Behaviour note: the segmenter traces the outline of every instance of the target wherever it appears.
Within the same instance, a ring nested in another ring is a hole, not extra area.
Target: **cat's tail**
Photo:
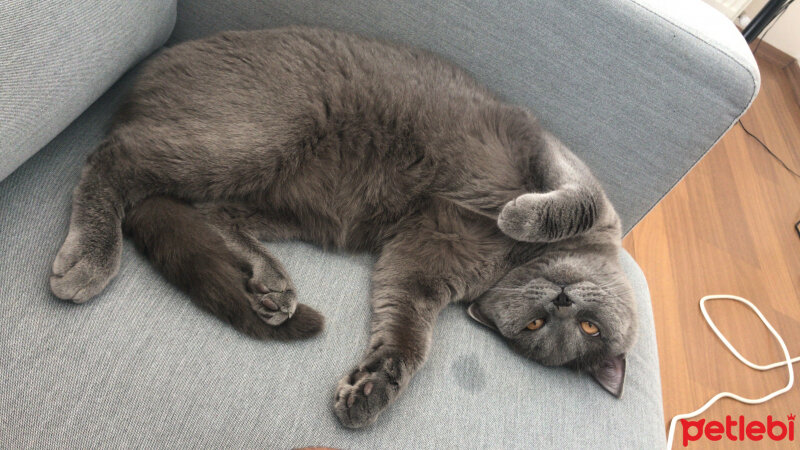
[[[252,281],[254,262],[251,255],[231,244],[232,239],[225,230],[210,223],[210,219],[193,206],[168,197],[157,196],[148,198],[129,210],[124,222],[124,232],[132,237],[137,246],[168,279],[186,291],[199,306],[231,324],[240,331],[255,338],[264,339],[270,338],[286,340],[310,337],[322,331],[324,319],[318,312],[291,299],[273,296],[271,300],[263,300],[264,294],[253,289]]]

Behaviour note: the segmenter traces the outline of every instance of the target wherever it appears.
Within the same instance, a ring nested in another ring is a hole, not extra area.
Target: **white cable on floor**
[[[758,404],[763,403],[790,390],[794,383],[794,374],[792,366],[792,362],[800,362],[800,356],[791,358],[788,350],[784,341],[757,307],[749,301],[741,297],[730,295],[707,295],[700,300],[700,309],[706,321],[716,335],[733,354],[740,361],[751,368],[762,371],[769,370],[786,365],[788,369],[789,379],[786,386],[766,396],[756,399],[750,399],[728,392],[722,392],[714,396],[700,408],[690,413],[677,415],[672,418],[668,434],[667,448],[671,449],[673,444],[675,428],[678,420],[691,418],[701,414],[718,400],[722,398],[731,398],[746,404]],[[704,302],[715,299],[727,299],[736,301],[744,304],[754,311],[776,339],[782,348],[785,360],[767,365],[757,365],[744,358],[732,345],[719,330],[709,315]]]

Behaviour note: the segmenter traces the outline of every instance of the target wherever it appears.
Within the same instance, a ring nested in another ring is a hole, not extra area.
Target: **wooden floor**
[[[793,226],[800,218],[800,181],[785,170],[752,138],[737,124],[662,201],[625,238],[624,245],[641,266],[648,280],[653,304],[659,349],[666,427],[673,415],[695,410],[720,391],[728,391],[751,397],[760,397],[784,386],[788,377],[787,369],[779,368],[765,373],[752,370],[738,362],[716,338],[703,320],[698,307],[699,299],[706,294],[727,293],[742,296],[754,302],[784,338],[793,357],[800,354],[800,237]],[[794,98],[786,72],[761,57],[762,90],[742,122],[789,165],[800,173],[800,108]],[[743,306],[726,302],[709,305],[709,311],[720,328],[745,357],[762,364],[783,359],[780,349],[756,316]],[[723,399],[700,417],[709,420],[725,420],[726,415],[766,421],[767,414],[785,420],[788,413],[800,415],[800,383],[799,379],[793,390],[763,405],[750,406]],[[705,438],[690,444],[689,448],[754,448],[775,448],[774,441],[735,443],[725,440],[712,442]],[[800,448],[800,421],[795,425],[795,442],[783,442],[778,448]],[[676,433],[675,448],[682,448],[680,426]],[[795,367],[795,376],[800,378],[800,368]]]

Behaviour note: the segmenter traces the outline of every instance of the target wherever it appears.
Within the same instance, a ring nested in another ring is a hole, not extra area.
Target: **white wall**
[[[800,0],[788,6],[788,8],[769,32],[764,40],[768,43],[790,55],[800,60]],[[752,19],[763,6],[767,0],[754,0],[746,9],[747,15]]]

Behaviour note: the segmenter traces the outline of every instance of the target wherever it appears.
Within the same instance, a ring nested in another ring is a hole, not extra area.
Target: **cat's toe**
[[[282,287],[286,290],[275,291],[262,282],[251,279],[248,283],[248,289],[252,297],[251,304],[256,313],[269,325],[277,326],[283,323],[294,315],[297,309],[298,302],[294,290],[287,286]]]
[[[545,213],[549,194],[529,193],[519,196],[505,205],[498,216],[497,224],[501,231],[508,236],[516,240],[526,242],[547,242],[551,240],[548,236],[548,217]]]
[[[95,255],[71,244],[68,240],[60,250],[53,264],[52,274],[49,279],[51,290],[56,297],[76,303],[84,303],[101,292],[118,271],[120,259],[119,251],[113,247],[111,252],[104,252]]]
[[[399,361],[395,358],[387,357],[381,359],[370,365],[376,367],[362,367],[354,371],[339,382],[334,399],[334,411],[341,424],[349,428],[362,428],[375,422],[380,414],[396,397],[400,389],[400,385],[398,377],[400,372]]]
[[[362,428],[375,422],[380,413],[388,404],[386,385],[378,380],[367,380],[357,385],[340,386],[337,390],[334,407],[334,411],[341,424],[349,428]]]

